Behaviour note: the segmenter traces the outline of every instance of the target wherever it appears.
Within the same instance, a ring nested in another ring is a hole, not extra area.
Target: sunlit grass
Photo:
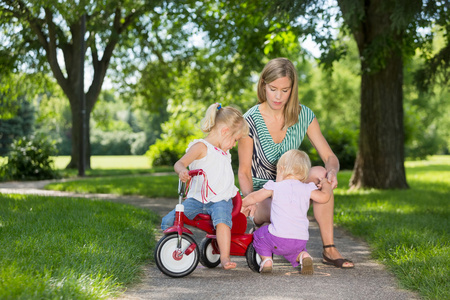
[[[148,157],[141,155],[142,156],[126,155],[121,156],[91,156],[91,168],[94,169],[145,169],[149,170],[150,168],[149,161]],[[63,169],[67,166],[70,161],[71,156],[55,156],[51,158],[54,160],[56,170],[57,169]]]
[[[0,299],[107,299],[124,291],[125,285],[138,279],[143,264],[152,258],[151,253],[155,243],[154,226],[160,220],[153,212],[132,207],[128,205],[84,199],[59,198],[17,195],[0,195],[0,279]]]
[[[123,175],[136,175],[160,172],[173,172],[173,167],[150,167],[148,158],[145,156],[134,156],[131,155],[127,156],[91,156],[91,169],[85,169],[85,177],[122,176]],[[65,178],[70,178],[77,177],[79,173],[77,169],[65,169],[70,161],[70,156],[56,156],[51,158],[54,160],[54,166],[61,174]]]
[[[134,156],[131,155],[127,156],[91,156],[91,169],[85,169],[85,177],[123,176],[126,175],[137,175],[164,172],[173,172],[173,166],[150,167],[148,158],[145,156]],[[53,162],[53,168],[57,170],[61,178],[77,178],[79,173],[78,169],[65,169],[70,161],[70,156],[56,156],[52,157]],[[7,157],[0,157],[0,166],[7,163]]]
[[[122,195],[140,195],[150,197],[165,197],[174,198],[178,197],[177,191],[178,185],[178,175],[166,175],[164,176],[136,176],[132,177],[128,176],[124,177],[119,176],[115,177],[99,177],[77,180],[68,182],[54,183],[50,184],[45,187],[46,189],[64,191],[68,191],[82,193],[104,193]]]
[[[418,291],[424,299],[450,299],[450,162],[450,156],[433,157],[430,161],[414,161],[406,163],[407,179],[411,189],[405,190],[370,190],[352,191],[342,188],[336,189],[335,223],[349,230],[353,235],[363,237],[372,247],[374,257],[386,264],[398,278],[402,287]],[[339,177],[340,184],[348,182],[351,172],[340,172]]]

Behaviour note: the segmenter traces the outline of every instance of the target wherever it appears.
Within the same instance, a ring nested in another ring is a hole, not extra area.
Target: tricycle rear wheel
[[[253,243],[250,243],[246,251],[246,257],[247,263],[250,269],[255,272],[259,272],[261,260],[260,256],[257,253],[254,247],[253,248]]]
[[[217,241],[210,238],[206,238],[206,237],[201,241],[200,246],[200,263],[204,266],[209,268],[213,268],[217,267],[220,263],[220,254],[216,254],[212,252],[214,252],[214,248],[212,243],[217,243],[215,242]]]

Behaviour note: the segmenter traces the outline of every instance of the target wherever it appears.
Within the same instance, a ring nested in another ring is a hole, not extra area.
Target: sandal
[[[338,268],[347,269],[353,268],[354,266],[355,265],[351,266],[347,267],[348,266],[343,266],[344,263],[348,262],[353,264],[353,262],[347,259],[341,258],[334,260],[333,260],[329,258],[325,255],[325,252],[323,252],[323,259],[322,263],[328,265],[333,265]],[[330,244],[332,245],[324,245],[323,248],[336,248],[334,244]]]
[[[301,270],[301,274],[304,275],[313,275],[314,272],[313,263],[312,257],[307,257],[303,258],[303,255],[307,252],[302,251],[300,255],[299,262],[300,262]]]
[[[267,258],[265,259],[261,262],[259,272],[262,273],[271,273],[273,268],[273,264],[273,260],[271,258]],[[265,267],[265,263],[269,261],[271,261],[272,263],[272,265],[270,266]]]

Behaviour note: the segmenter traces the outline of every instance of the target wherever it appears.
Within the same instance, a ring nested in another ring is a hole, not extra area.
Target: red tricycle
[[[206,214],[199,214],[192,220],[188,219],[184,214],[184,207],[181,202],[184,197],[186,183],[179,181],[178,193],[179,197],[179,204],[176,205],[176,215],[174,225],[168,228],[164,231],[164,235],[159,241],[156,246],[154,254],[156,264],[160,271],[171,277],[183,277],[192,273],[197,266],[199,261],[204,266],[210,268],[217,267],[220,263],[220,253],[214,229],[210,215]],[[232,223],[231,236],[230,255],[237,256],[245,256],[250,269],[259,273],[259,265],[261,260],[252,245],[253,235],[245,232],[247,228],[247,219],[245,215],[240,212],[242,201],[239,191],[233,199]],[[206,236],[199,245],[193,237],[193,233],[184,225],[192,226],[206,232]],[[202,169],[188,171],[191,177],[195,176],[204,175]]]

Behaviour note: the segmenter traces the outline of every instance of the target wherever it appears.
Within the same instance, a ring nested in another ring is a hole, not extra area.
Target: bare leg
[[[319,226],[320,231],[323,245],[330,245],[334,244],[334,231],[333,227],[334,207],[334,195],[333,193],[328,203],[322,204],[313,201],[314,216]],[[329,259],[335,260],[343,257],[335,247],[330,247],[328,248],[324,248],[324,253]],[[318,176],[321,178],[325,178],[322,176],[326,175],[326,170],[322,167],[311,167],[310,177],[313,175]],[[354,267],[353,263],[349,262],[345,262],[342,267]],[[315,178],[307,178],[309,182],[315,182]]]
[[[231,262],[230,255],[231,232],[230,228],[224,223],[221,223],[217,224],[216,229],[217,240],[220,252],[220,257],[221,263],[223,268],[227,270],[236,268],[236,264],[235,262]]]
[[[256,225],[261,226],[265,223],[270,223],[270,217],[271,205],[272,199],[268,198],[257,204],[256,209],[254,216],[254,221]]]

